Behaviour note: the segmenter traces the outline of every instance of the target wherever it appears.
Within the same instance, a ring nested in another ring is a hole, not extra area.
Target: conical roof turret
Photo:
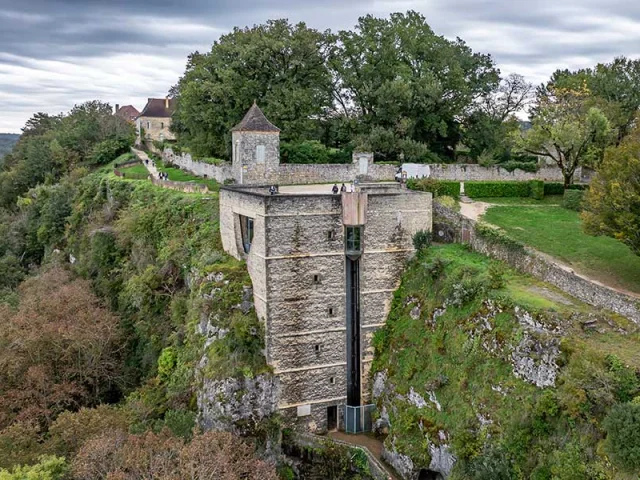
[[[239,131],[243,131],[247,132],[251,131],[256,132],[280,132],[280,129],[273,125],[265,116],[255,101],[251,107],[247,112],[241,122],[231,129],[232,132]]]

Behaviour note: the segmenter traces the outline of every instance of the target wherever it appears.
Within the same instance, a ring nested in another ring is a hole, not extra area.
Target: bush
[[[441,205],[452,210],[456,211],[460,211],[460,204],[452,197],[445,195],[441,196],[439,196],[435,201]]]
[[[544,182],[541,180],[531,180],[529,183],[530,193],[531,197],[537,200],[542,200],[544,196]]]
[[[630,403],[616,404],[605,419],[603,424],[607,434],[607,440],[606,447],[614,463],[620,467],[632,471],[638,471],[640,468],[640,404]]]
[[[446,196],[456,199],[460,198],[460,182],[454,181],[442,181],[429,178],[425,178],[421,179],[409,179],[407,182],[407,187],[413,190],[429,192],[433,193],[433,197]]]
[[[580,190],[565,190],[563,198],[562,206],[567,209],[577,211],[582,211],[582,203],[584,191]]]
[[[471,198],[494,197],[528,197],[530,194],[530,187],[528,182],[504,181],[475,181],[471,182],[465,182],[465,194]]]
[[[545,182],[544,187],[544,195],[562,195],[565,191],[563,183],[555,182]],[[568,190],[584,190],[588,189],[588,185],[584,184],[573,184],[568,186]]]
[[[328,148],[318,141],[304,141],[299,143],[292,143],[282,142],[280,148],[283,163],[305,164],[351,163],[351,151]]]
[[[52,456],[42,456],[37,464],[30,466],[18,466],[10,471],[4,469],[0,470],[0,480],[60,480],[67,478],[67,474],[69,469],[64,458]]]
[[[103,165],[112,161],[122,154],[126,153],[129,150],[131,142],[126,139],[109,139],[98,144],[94,147],[91,158],[94,165]]]
[[[418,252],[430,246],[432,241],[432,235],[430,231],[420,230],[414,234],[413,239],[413,243],[414,247]]]

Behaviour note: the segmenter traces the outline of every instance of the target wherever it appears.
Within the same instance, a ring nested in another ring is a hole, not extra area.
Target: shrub
[[[544,182],[541,180],[531,180],[529,183],[530,193],[531,197],[537,200],[542,200],[544,196]]]
[[[504,277],[505,273],[505,269],[503,265],[499,263],[493,262],[489,267],[488,271],[489,281],[489,285],[491,289],[502,289],[505,285],[505,281]]]
[[[565,191],[563,183],[555,182],[545,182],[544,187],[544,195],[562,195]],[[570,184],[567,189],[570,190],[584,190],[588,189],[588,185],[584,184]]]
[[[445,207],[455,211],[460,211],[460,205],[453,197],[445,195],[444,195],[437,197],[436,202]]]
[[[328,148],[318,141],[305,141],[297,143],[289,143],[285,142],[281,143],[281,152],[283,163],[304,164],[351,163],[351,152],[346,150],[341,150]]]
[[[530,194],[530,187],[528,182],[502,181],[474,181],[470,182],[465,182],[465,194],[471,198],[492,197],[528,197]]]
[[[109,139],[98,144],[94,147],[91,158],[93,164],[100,165],[106,164],[112,161],[122,154],[126,153],[130,147],[130,141],[126,139]]]
[[[19,466],[15,467],[10,471],[4,469],[0,470],[0,480],[60,480],[67,478],[67,474],[69,469],[64,458],[52,456],[42,456],[37,464],[29,466]]]
[[[580,190],[569,190],[565,190],[563,198],[562,206],[567,209],[577,211],[582,211],[582,203],[584,191]]]
[[[406,182],[409,189],[433,193],[433,197],[446,196],[456,199],[460,197],[460,182],[454,181],[442,181],[429,178],[425,178],[421,179],[410,179]]]
[[[637,471],[640,467],[640,405],[633,403],[616,404],[605,419],[603,425],[607,434],[607,440],[606,447],[614,463],[620,467],[632,471]]]
[[[430,231],[420,230],[414,234],[413,238],[413,242],[414,248],[418,251],[428,248],[431,244],[432,240],[432,235]]]

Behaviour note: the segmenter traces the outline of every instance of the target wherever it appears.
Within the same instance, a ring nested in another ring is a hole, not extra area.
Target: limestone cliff
[[[616,405],[626,405],[640,394],[638,326],[617,315],[588,307],[552,287],[520,275],[483,256],[468,252],[458,244],[423,250],[408,268],[384,329],[375,338],[376,356],[373,367],[373,395],[378,408],[377,430],[385,435],[385,457],[405,479],[432,478],[470,479],[521,478],[549,479],[590,478],[631,478],[629,468],[607,455],[615,446],[606,437],[605,419]]]

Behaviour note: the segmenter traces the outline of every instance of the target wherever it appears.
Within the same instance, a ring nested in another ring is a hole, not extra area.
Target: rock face
[[[414,464],[410,457],[397,452],[393,449],[390,450],[385,447],[383,449],[382,456],[384,460],[392,466],[397,473],[401,475],[404,480],[412,480],[417,477],[417,473],[415,470]]]
[[[231,378],[214,381],[204,381],[197,394],[198,410],[198,424],[205,430],[217,430],[234,431],[241,434],[249,432],[253,426],[271,415],[277,410],[279,389],[275,377],[266,374],[251,378]]]

